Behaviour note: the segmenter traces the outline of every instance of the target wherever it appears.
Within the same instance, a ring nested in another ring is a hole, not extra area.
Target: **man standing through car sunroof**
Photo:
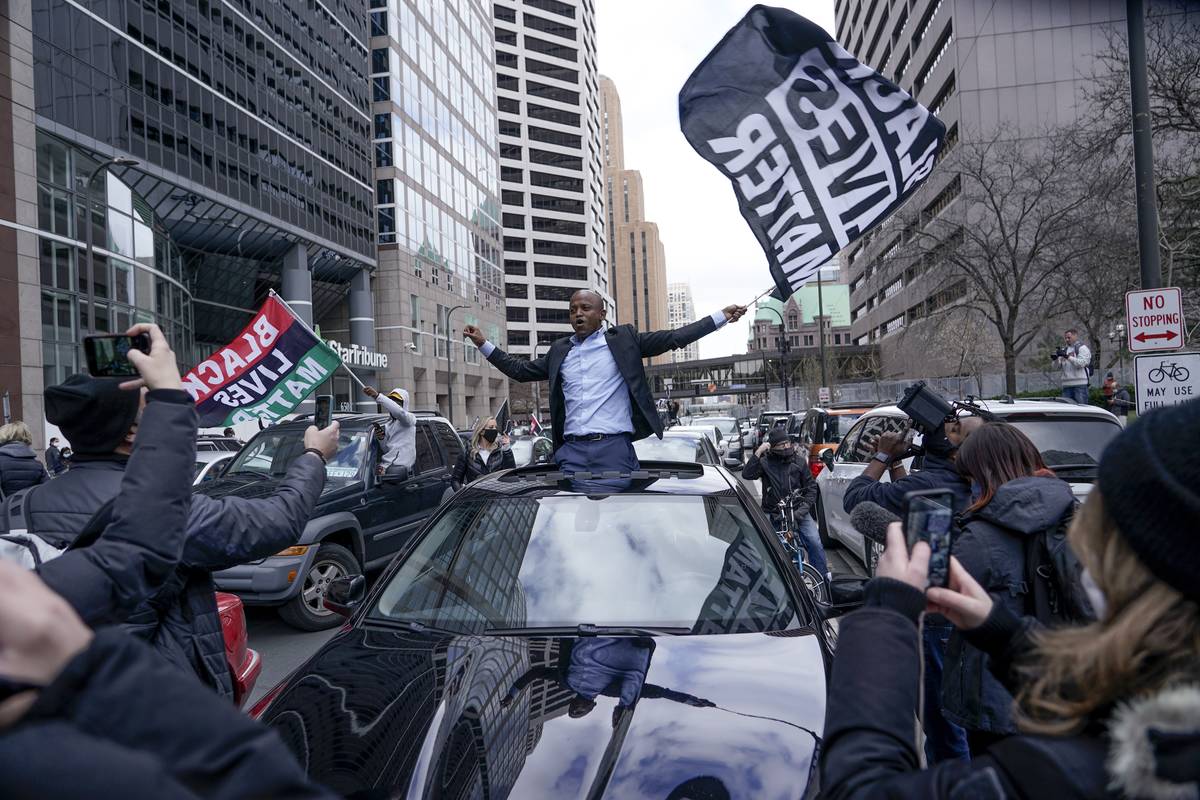
[[[641,333],[628,324],[604,328],[607,312],[605,301],[594,291],[580,289],[572,295],[568,311],[575,334],[554,341],[546,354],[530,362],[511,356],[486,340],[478,327],[467,325],[463,332],[489,361],[508,377],[521,382],[548,380],[556,462],[564,472],[629,472],[639,467],[632,443],[653,433],[661,438],[663,429],[645,374],[642,359],[686,346],[730,322],[738,321],[747,309],[736,304],[676,330]]]

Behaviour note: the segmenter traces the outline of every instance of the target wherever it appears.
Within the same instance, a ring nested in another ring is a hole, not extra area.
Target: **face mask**
[[[1103,592],[1098,586],[1086,568],[1081,571],[1080,580],[1081,584],[1096,615],[1097,619],[1101,620],[1105,618],[1107,606],[1106,598]]]
[[[494,443],[498,436],[498,429],[487,429],[482,432],[483,439],[490,443]]]
[[[778,459],[783,459],[790,458],[793,452],[794,451],[790,448],[783,450],[777,450],[773,449],[769,452],[771,456]]]

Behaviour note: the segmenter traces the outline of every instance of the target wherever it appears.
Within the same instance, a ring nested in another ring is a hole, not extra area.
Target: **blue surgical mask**
[[[1098,586],[1086,568],[1081,571],[1080,579],[1081,585],[1087,597],[1098,620],[1102,620],[1106,617],[1107,605],[1106,598],[1103,592]]]

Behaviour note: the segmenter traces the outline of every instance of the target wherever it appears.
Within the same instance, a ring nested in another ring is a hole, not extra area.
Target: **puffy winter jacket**
[[[843,508],[849,514],[862,502],[873,502],[899,516],[906,512],[905,497],[908,492],[935,489],[949,489],[955,493],[955,507],[960,510],[968,506],[970,494],[969,484],[958,472],[951,460],[927,453],[920,468],[893,482],[873,480],[865,475],[854,477],[843,495]]]
[[[34,705],[15,725],[0,729],[0,771],[6,800],[53,800],[85,796],[94,800],[124,800],[130,798],[231,800],[235,798],[332,798],[333,794],[310,782],[277,735],[160,661],[144,644],[113,628],[98,631],[91,644],[67,664],[61,673],[41,691]]]
[[[764,511],[770,514],[776,513],[781,497],[795,491],[799,491],[799,503],[794,509],[797,517],[807,514],[816,501],[819,489],[805,460],[793,454],[790,459],[781,459],[771,456],[760,459],[757,453],[753,453],[744,465],[742,477],[747,480],[762,479],[761,506]]]
[[[9,442],[0,446],[0,497],[6,497],[19,490],[46,482],[50,477],[30,446],[20,442]]]
[[[272,555],[296,542],[303,531],[323,487],[325,474],[321,459],[309,454],[297,457],[272,496],[260,499],[228,498],[215,499],[201,494],[193,494],[178,568],[153,600],[143,604],[128,618],[133,629],[176,666],[196,673],[202,681],[226,697],[233,694],[211,572]],[[115,458],[81,460],[68,473],[35,491],[29,499],[30,513],[38,534],[62,547],[74,540],[94,511],[119,492],[127,460]]]
[[[454,468],[453,477],[456,484],[461,486],[471,482],[487,474],[501,470],[515,468],[515,458],[510,448],[504,448],[493,452],[486,463],[479,451],[465,450],[461,453]]]
[[[1029,585],[1026,574],[1025,548],[1033,534],[1057,526],[1075,503],[1069,484],[1056,478],[1030,477],[1015,480],[1001,486],[986,507],[961,517],[961,528],[953,543],[953,553],[967,570],[997,601],[1018,617],[1024,614]],[[969,730],[1009,733],[1017,731],[1011,713],[1013,698],[988,670],[987,655],[967,642],[961,633],[954,632],[948,644],[943,675],[943,711],[947,718]]]
[[[833,800],[864,800],[877,798],[926,800],[1034,798],[1139,798],[1153,800],[1194,796],[1200,776],[1200,689],[1194,686],[1172,687],[1156,695],[1133,699],[1077,736],[1061,737],[1023,735],[1009,737],[969,762],[951,760],[921,771],[912,710],[919,706],[921,646],[917,623],[925,605],[924,593],[893,580],[875,579],[867,586],[865,607],[840,620],[837,654],[833,664],[820,760],[821,796]],[[1030,652],[1032,620],[1016,618],[1006,607],[998,603],[984,625],[968,634],[971,642],[988,653],[997,678],[1012,682],[1011,663]]]

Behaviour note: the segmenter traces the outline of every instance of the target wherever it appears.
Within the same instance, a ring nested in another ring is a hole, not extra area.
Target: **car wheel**
[[[825,512],[823,506],[823,500],[820,494],[818,493],[816,509],[816,513],[820,539],[823,548],[827,550],[840,548],[842,545],[841,541],[830,536]]]
[[[353,553],[340,545],[332,543],[323,543],[307,573],[300,593],[285,605],[279,608],[280,617],[291,626],[304,631],[317,631],[335,627],[343,622],[344,618],[324,608],[323,599],[329,584],[335,579],[361,573],[361,568]]]
[[[866,569],[868,576],[874,577],[876,569],[884,550],[882,545],[870,539],[865,539],[865,558],[864,565]]]

